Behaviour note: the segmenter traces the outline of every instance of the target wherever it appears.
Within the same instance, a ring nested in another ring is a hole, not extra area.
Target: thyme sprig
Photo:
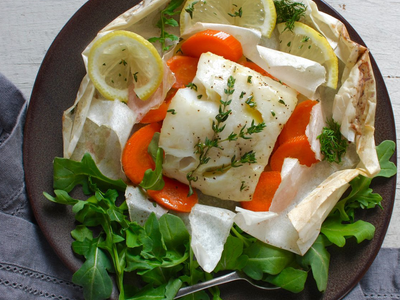
[[[168,51],[171,47],[171,45],[167,46],[166,44],[167,40],[174,41],[179,40],[179,37],[173,34],[168,33],[166,30],[167,25],[174,27],[179,26],[179,23],[172,17],[175,15],[180,14],[181,10],[175,11],[175,10],[182,5],[184,0],[172,0],[167,6],[166,8],[161,11],[160,15],[160,19],[156,25],[160,30],[160,37],[154,37],[147,39],[152,43],[159,41],[162,47],[162,51]]]
[[[295,22],[300,20],[301,17],[304,16],[306,9],[306,5],[300,2],[293,2],[289,0],[277,0],[279,1],[274,1],[275,6],[277,15],[277,23],[280,23],[285,22],[286,25],[284,30],[288,29],[291,31],[293,30]]]
[[[240,138],[245,139],[251,139],[251,135],[262,131],[267,125],[263,122],[256,125],[253,119],[249,127],[245,125],[241,126],[239,133],[232,132],[225,139],[221,139],[220,134],[225,128],[227,124],[224,124],[230,115],[232,110],[228,108],[232,101],[229,97],[234,93],[235,78],[231,75],[227,81],[227,88],[223,90],[226,96],[226,100],[220,99],[220,104],[218,113],[212,123],[213,135],[211,139],[207,137],[203,141],[199,140],[195,147],[194,153],[199,155],[199,162],[195,169],[186,174],[189,185],[189,196],[193,194],[192,183],[197,181],[198,177],[193,175],[201,166],[207,164],[211,158],[208,154],[211,149],[216,148],[223,150],[221,143],[226,142],[236,141]],[[213,172],[224,172],[231,168],[239,167],[246,163],[256,163],[256,159],[255,152],[251,150],[245,153],[238,159],[235,154],[231,159],[230,164],[214,169],[207,170]]]
[[[328,126],[329,127],[324,127],[321,134],[317,137],[320,141],[321,145],[321,152],[324,156],[324,160],[331,162],[341,163],[341,158],[346,152],[348,144],[346,139],[342,135],[340,131],[340,125],[332,119],[326,121]]]

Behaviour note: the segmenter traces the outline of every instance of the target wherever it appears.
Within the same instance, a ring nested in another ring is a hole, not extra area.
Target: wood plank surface
[[[28,2],[24,0],[0,0],[0,72],[12,81],[17,87],[21,89],[26,98],[30,97],[35,78],[43,58],[52,42],[64,25],[86,1],[82,0],[35,0]],[[397,28],[400,23],[400,0],[327,0],[325,1],[347,19],[360,35],[371,51],[384,77],[391,99],[396,121],[397,143],[399,142],[400,110],[400,60],[397,56],[400,48],[400,32]],[[397,191],[395,207],[390,226],[383,245],[385,247],[400,247],[400,203],[399,184],[397,184]]]

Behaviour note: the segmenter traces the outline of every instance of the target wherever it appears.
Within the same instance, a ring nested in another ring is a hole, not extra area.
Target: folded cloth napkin
[[[78,300],[83,298],[83,292],[81,288],[71,282],[72,274],[62,263],[51,249],[34,220],[25,189],[22,155],[22,145],[24,117],[26,109],[26,101],[18,89],[0,73],[0,226],[1,230],[0,235],[0,299],[37,299],[44,298],[65,300],[70,299]],[[344,300],[354,300],[377,299],[383,300],[400,299],[400,249],[391,249],[383,248],[367,273],[358,285],[346,296]]]

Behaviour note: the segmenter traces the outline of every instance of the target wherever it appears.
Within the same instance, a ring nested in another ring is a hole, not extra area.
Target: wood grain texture
[[[23,0],[0,0],[0,71],[16,85],[22,91],[26,98],[29,98],[40,65],[47,50],[58,33],[64,25],[86,1],[82,0],[33,0],[28,3]],[[400,10],[400,0],[327,0],[325,1],[347,19],[360,35],[372,53],[383,75],[391,99],[396,121],[396,132],[400,133],[400,60],[397,56],[400,45],[400,32],[395,29],[399,26]],[[400,247],[400,201],[399,184],[397,184],[397,192],[395,206],[390,226],[383,247]],[[397,143],[399,143],[399,134],[397,134]]]

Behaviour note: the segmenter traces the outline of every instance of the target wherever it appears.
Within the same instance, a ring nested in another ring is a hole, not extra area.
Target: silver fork
[[[181,288],[178,292],[174,299],[177,299],[190,294],[206,289],[219,285],[227,283],[238,280],[244,280],[256,287],[260,289],[269,290],[275,290],[280,288],[263,281],[257,281],[252,279],[247,276],[242,272],[238,271],[234,271],[225,275],[220,276],[207,281],[198,283],[194,285]]]

